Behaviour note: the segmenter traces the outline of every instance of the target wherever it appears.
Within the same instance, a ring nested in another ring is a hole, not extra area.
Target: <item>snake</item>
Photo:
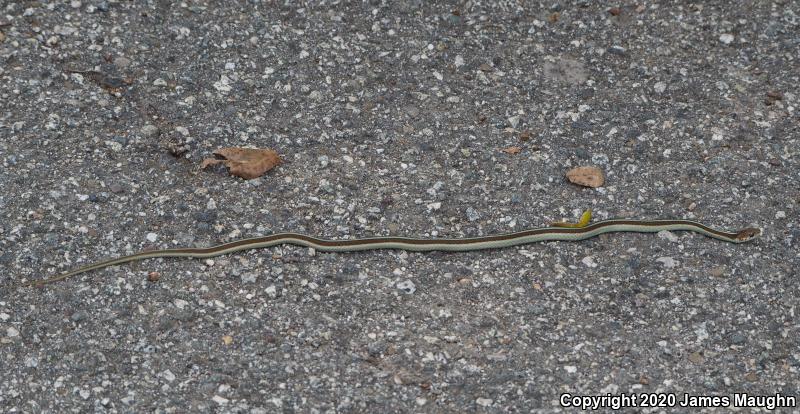
[[[759,228],[749,227],[733,232],[716,229],[696,221],[680,219],[653,220],[610,219],[590,224],[592,210],[586,210],[578,223],[554,222],[550,226],[531,229],[505,234],[466,238],[432,238],[380,237],[339,240],[331,240],[298,233],[280,233],[264,236],[237,240],[205,248],[175,248],[146,251],[93,263],[53,277],[21,283],[15,287],[37,286],[64,280],[80,274],[108,267],[146,259],[179,257],[186,258],[210,258],[246,250],[265,248],[281,245],[295,245],[311,248],[323,252],[350,252],[381,249],[395,249],[418,252],[438,251],[459,252],[506,248],[538,242],[553,241],[579,241],[595,237],[602,234],[620,232],[651,233],[665,231],[685,231],[697,233],[726,242],[741,243],[752,240],[762,234]]]

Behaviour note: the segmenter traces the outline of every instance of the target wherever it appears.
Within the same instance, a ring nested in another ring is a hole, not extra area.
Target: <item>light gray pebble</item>
[[[256,273],[249,272],[241,275],[241,282],[244,284],[249,284],[256,283],[258,276]]]
[[[85,311],[78,311],[73,313],[70,317],[70,321],[77,323],[83,321],[87,319],[88,315]]]
[[[418,107],[410,105],[409,105],[404,108],[405,111],[410,117],[415,118],[420,114],[420,111]]]
[[[397,288],[403,291],[408,294],[413,294],[416,290],[415,284],[412,281],[408,280],[404,280],[406,281],[398,282],[396,285]]]
[[[113,61],[115,66],[116,66],[120,68],[126,68],[130,66],[131,64],[131,60],[125,57],[119,56],[120,57],[116,57]]]
[[[470,206],[471,207],[467,207],[466,211],[467,217],[470,222],[472,222],[476,221],[480,219],[480,215],[477,210]]]
[[[159,128],[154,125],[151,124],[147,124],[141,128],[141,132],[144,137],[147,138],[156,138],[160,133],[160,132]]]
[[[610,47],[606,50],[611,54],[618,55],[623,55],[626,53],[626,49],[620,46],[616,45]]]

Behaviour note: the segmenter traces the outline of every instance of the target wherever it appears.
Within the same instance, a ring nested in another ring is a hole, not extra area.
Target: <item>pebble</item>
[[[241,282],[244,284],[251,284],[256,282],[257,280],[257,275],[256,273],[248,272],[249,273],[242,274],[241,277]]]
[[[144,137],[147,138],[155,138],[159,136],[160,132],[159,128],[154,125],[150,124],[147,124],[141,128],[141,132]]]
[[[168,369],[161,373],[162,378],[163,378],[169,382],[173,382],[176,378],[176,376]]]
[[[732,43],[734,39],[734,36],[726,33],[721,35],[720,34],[719,41],[726,45],[728,45]]]
[[[608,53],[616,55],[623,55],[626,53],[626,49],[620,46],[616,45],[612,46],[607,49]]]
[[[670,257],[660,257],[656,259],[656,262],[662,263],[663,264],[665,268],[672,268],[678,265],[674,258]]]
[[[469,221],[472,222],[476,221],[480,218],[480,214],[471,206],[466,209],[466,214]]]
[[[476,403],[481,406],[486,407],[487,407],[493,404],[493,400],[492,399],[484,398],[478,398],[477,400],[476,398]]]
[[[265,289],[265,293],[271,297],[273,298],[277,297],[277,289],[275,285],[270,285]]]
[[[405,107],[405,111],[410,117],[414,118],[418,116],[420,112],[419,108],[410,105]]]
[[[115,182],[110,185],[109,188],[111,192],[116,194],[123,193],[124,191],[124,187],[118,183]]]
[[[396,284],[397,288],[403,291],[407,294],[413,294],[416,290],[415,284],[411,281],[410,280],[406,280]]]
[[[223,92],[227,92],[231,91],[230,80],[227,76],[223,75],[221,75],[219,81],[213,83],[213,87],[218,91]]]
[[[112,138],[112,140],[115,142],[123,146],[127,145],[128,141],[128,139],[127,138],[122,136],[117,135]]]
[[[581,261],[584,265],[590,268],[594,268],[598,266],[596,262],[594,261],[594,257],[592,256],[585,256]]]
[[[657,234],[659,238],[665,239],[671,242],[677,242],[679,239],[675,234],[671,232],[666,230],[663,230],[657,233]]]
[[[120,56],[115,58],[114,57],[113,64],[119,68],[126,68],[130,66],[132,62],[131,60],[125,57]]]
[[[154,242],[158,239],[158,235],[155,233],[150,232],[152,233],[147,233],[146,238],[150,243]]]
[[[78,311],[73,313],[70,317],[70,321],[76,323],[80,322],[88,318],[88,314],[84,311]]]
[[[740,332],[733,332],[735,333],[731,334],[730,339],[731,344],[738,345],[740,345],[746,342],[746,337]]]

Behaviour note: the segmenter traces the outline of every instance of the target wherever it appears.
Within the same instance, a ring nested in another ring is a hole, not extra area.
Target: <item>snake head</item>
[[[737,233],[736,238],[737,242],[745,242],[753,239],[757,237],[761,234],[761,230],[758,228],[745,228]]]

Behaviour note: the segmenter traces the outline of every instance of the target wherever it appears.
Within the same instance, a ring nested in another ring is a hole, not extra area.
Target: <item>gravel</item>
[[[800,396],[798,249],[798,40],[800,3],[736,1],[603,6],[601,2],[339,2],[301,6],[256,0],[228,2],[71,1],[67,2],[4,2],[0,8],[0,368],[0,412],[502,412],[565,411],[560,396],[653,393],[729,396],[736,392]],[[149,249],[210,245],[281,231],[295,231],[338,239],[375,236],[470,237],[513,231],[576,218],[589,206],[598,218],[688,218],[731,230],[756,225],[766,230],[757,241],[736,246],[693,234],[611,234],[578,243],[545,243],[501,250],[445,254],[390,251],[332,254],[287,245],[204,260],[156,259],[103,269],[39,288],[9,288],[10,284],[42,278],[95,261]],[[274,148],[286,162],[252,183],[228,175],[222,168],[197,171],[200,160],[229,145]],[[603,170],[607,182],[595,190],[569,184],[563,176],[573,167],[595,165]]]

